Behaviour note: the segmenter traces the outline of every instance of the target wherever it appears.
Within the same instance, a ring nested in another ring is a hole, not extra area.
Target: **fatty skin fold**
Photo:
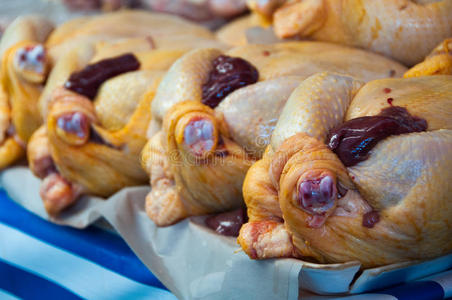
[[[452,212],[449,205],[452,189],[452,161],[449,156],[452,146],[452,76],[445,75],[398,79],[381,79],[364,84],[352,78],[328,73],[320,73],[309,78],[293,92],[283,111],[263,159],[255,163],[247,173],[243,189],[245,201],[248,208],[249,222],[242,227],[238,241],[247,254],[252,258],[259,259],[277,257],[313,258],[321,263],[334,263],[358,260],[366,268],[384,265],[403,261],[429,259],[452,251],[452,244],[449,238],[452,231],[449,220]],[[359,117],[376,115],[384,108],[392,105],[386,101],[387,97],[394,97],[392,104],[406,108],[413,115],[425,119],[428,125],[427,131],[391,136],[379,142],[371,151],[368,159],[346,168],[335,154],[325,145],[325,137],[331,129],[345,121]],[[332,189],[336,191],[333,204],[319,219],[299,206],[298,197],[300,184],[308,180],[318,180],[327,177],[332,178]],[[371,228],[363,226],[363,215],[377,210],[380,220]],[[342,197],[337,196],[342,189]]]

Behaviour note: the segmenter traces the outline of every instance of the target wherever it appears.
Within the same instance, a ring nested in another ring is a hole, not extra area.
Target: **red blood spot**
[[[353,181],[355,178],[355,176],[352,175],[351,178]]]
[[[388,98],[387,100],[388,104],[390,104],[392,107],[392,103],[394,99],[392,98]]]
[[[20,58],[19,58],[21,62],[27,61],[26,60],[26,54],[25,53],[21,53]]]
[[[384,88],[383,91],[385,93],[390,93],[392,90],[389,88]]]
[[[262,52],[263,56],[269,56],[270,54],[270,52],[266,50],[265,50]]]

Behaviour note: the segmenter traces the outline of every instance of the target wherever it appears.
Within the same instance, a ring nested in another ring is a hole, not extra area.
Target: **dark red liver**
[[[111,78],[126,72],[133,71],[139,69],[140,64],[136,57],[132,54],[125,54],[120,56],[102,60],[96,63],[88,65],[80,71],[72,73],[71,75],[64,85],[65,88],[87,97],[90,99],[94,99],[97,94],[97,92],[102,83]]]
[[[366,159],[370,150],[380,141],[391,135],[396,135],[413,132],[419,132],[427,130],[427,124],[426,120],[413,116],[403,107],[393,106],[383,109],[378,115],[362,117],[350,120],[333,129],[330,133],[328,140],[328,145],[338,156],[345,166],[352,166]]]
[[[241,58],[238,58],[221,55],[213,61],[213,68],[209,75],[207,82],[203,84],[202,89],[203,94],[202,99],[202,103],[212,108],[214,108],[230,93],[240,88],[258,81],[259,75],[257,69],[247,61]]]
[[[233,236],[237,237],[239,233],[241,226],[245,223],[247,219],[245,208],[241,208],[236,210],[215,215],[207,217],[204,223],[211,229],[222,235],[229,236]]]

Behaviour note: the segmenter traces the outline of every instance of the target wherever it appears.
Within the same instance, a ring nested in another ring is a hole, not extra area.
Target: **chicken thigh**
[[[220,50],[212,49],[195,50],[181,57],[170,69],[161,82],[152,105],[152,118],[148,134],[150,139],[143,151],[143,166],[150,175],[152,190],[146,201],[146,210],[151,219],[159,226],[169,225],[188,216],[224,211],[243,206],[241,189],[245,174],[251,164],[261,157],[270,137],[282,108],[291,93],[306,77],[320,71],[327,70],[353,75],[366,81],[389,76],[400,76],[406,69],[391,60],[360,50],[325,43],[311,42],[290,42],[270,45],[249,45],[232,49],[224,54]]]
[[[253,259],[281,257],[313,258],[322,263],[336,263],[357,260],[366,268],[404,261],[433,258],[452,251],[452,243],[449,238],[452,231],[449,220],[451,216],[450,203],[452,191],[452,161],[449,155],[452,149],[452,76],[445,75],[398,79],[380,79],[365,84],[350,77],[327,73],[321,73],[308,78],[293,92],[284,108],[263,159],[255,163],[247,173],[243,189],[244,196],[248,209],[249,221],[241,229],[238,241],[246,253]]]

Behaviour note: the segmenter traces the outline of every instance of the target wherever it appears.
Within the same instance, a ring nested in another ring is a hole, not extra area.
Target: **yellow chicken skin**
[[[0,55],[1,59],[0,78],[0,170],[8,166],[24,156],[24,148],[31,135],[42,123],[38,110],[38,100],[49,70],[49,61],[45,50],[41,43],[47,38],[53,27],[47,20],[37,17],[20,17],[11,24],[6,31],[0,43]]]
[[[403,66],[380,56],[360,50],[325,43],[311,42],[291,42],[268,45],[250,45],[234,48],[225,53],[216,49],[203,49],[191,51],[176,61],[162,80],[152,104],[152,119],[148,131],[149,141],[143,151],[143,168],[149,173],[152,190],[146,198],[146,210],[150,218],[159,226],[169,225],[189,216],[225,211],[243,206],[241,189],[245,174],[250,165],[261,157],[285,103],[294,89],[310,75],[325,70],[351,74],[366,81],[391,75],[400,76],[406,70]],[[245,85],[234,85],[239,81],[249,83]],[[223,95],[226,88],[231,93]]]
[[[279,37],[284,38],[297,36],[322,41],[326,41],[368,49],[395,59],[409,66],[419,63],[434,47],[444,39],[452,36],[452,0],[382,0],[378,1],[370,0],[298,0],[294,1],[274,0],[259,1],[255,0],[249,0],[248,4],[250,8],[262,16],[265,22],[272,22],[276,33]]]
[[[150,105],[162,77],[173,62],[190,49],[210,45],[223,46],[215,41],[211,32],[185,21],[159,14],[126,11],[105,16],[70,21],[54,32],[47,42],[49,49],[57,49],[57,58],[40,98],[40,110],[46,121],[44,126],[33,136],[28,148],[28,156],[31,170],[42,179],[41,196],[48,212],[55,215],[73,203],[81,194],[87,194],[108,197],[123,187],[142,184],[148,177],[140,166],[140,153],[146,141],[146,132],[150,119]],[[77,46],[71,49],[63,45],[69,44],[78,39]],[[176,28],[184,25],[188,26],[188,33],[180,30],[176,32]],[[146,28],[160,20],[163,27]],[[128,21],[127,25],[122,27],[114,22]],[[65,33],[72,35],[72,39],[66,38]],[[72,32],[70,28],[78,28],[78,32]]]
[[[442,75],[400,79],[384,79],[372,81],[366,84],[350,77],[327,73],[319,73],[307,79],[293,92],[284,108],[264,157],[249,169],[242,189],[248,209],[249,221],[241,227],[238,242],[252,259],[282,257],[313,258],[322,263],[338,263],[359,260],[364,268],[379,266],[405,261],[428,259],[448,253],[452,250],[449,203],[451,199],[452,161],[449,154],[452,149],[452,76]],[[357,138],[358,148],[341,148],[335,143],[343,137],[340,144]],[[379,134],[394,130],[399,125],[405,129],[379,138]],[[390,117],[389,111],[398,113],[399,123]],[[364,134],[362,139],[350,133],[355,129]],[[371,139],[378,139],[372,148],[366,148]],[[414,127],[404,131],[409,125]]]
[[[426,57],[424,61],[414,66],[405,73],[404,76],[405,78],[422,76],[435,75],[452,75],[452,39],[446,39],[440,44]]]

